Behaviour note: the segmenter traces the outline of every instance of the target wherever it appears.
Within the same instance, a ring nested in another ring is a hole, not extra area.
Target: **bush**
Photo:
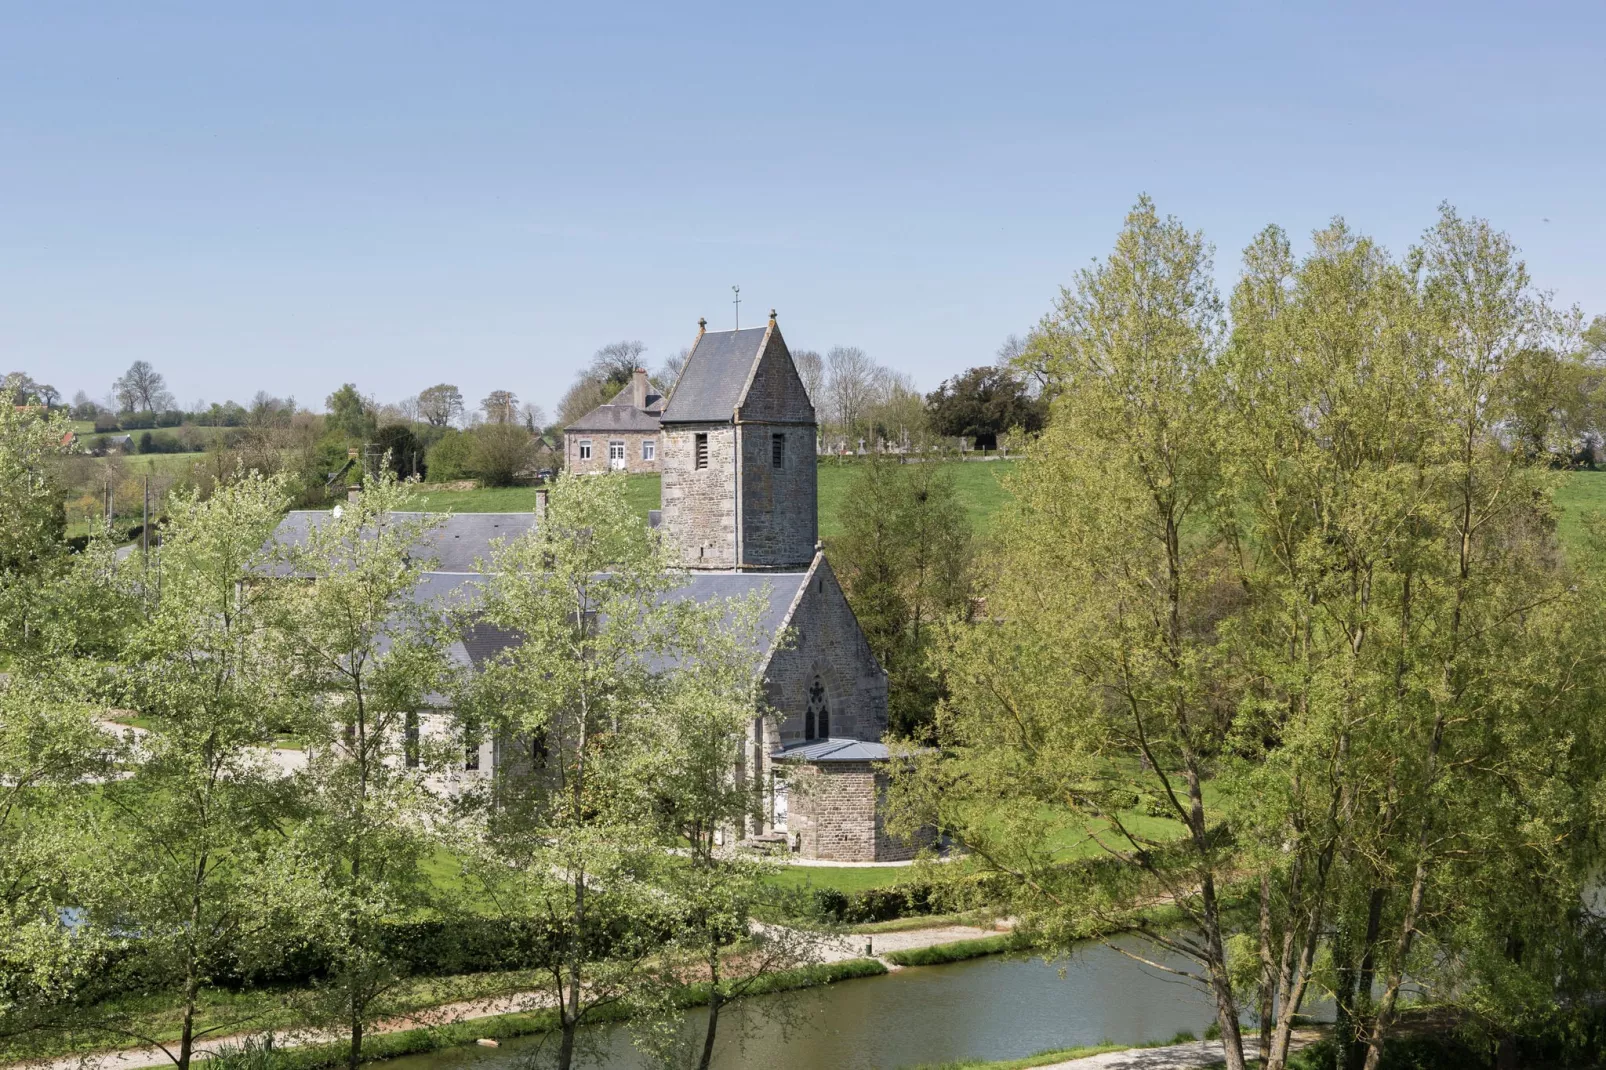
[[[474,456],[473,442],[463,432],[449,428],[427,452],[427,467],[430,477],[435,481],[447,481],[468,478],[473,474]]]
[[[813,893],[813,913],[822,919],[849,924],[859,924],[892,920],[905,917],[933,914],[932,889],[927,885],[910,885],[887,888],[868,889],[850,894],[831,888],[816,889]]]

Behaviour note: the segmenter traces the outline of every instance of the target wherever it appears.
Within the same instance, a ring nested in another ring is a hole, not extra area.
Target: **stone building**
[[[564,430],[564,464],[568,471],[581,474],[617,470],[632,472],[660,472],[660,419],[664,406],[663,394],[650,382],[646,370],[637,368],[630,383],[607,402],[592,410]]]
[[[704,323],[666,406],[637,384],[567,430],[572,472],[596,460],[596,443],[610,436],[661,434],[662,505],[656,528],[687,573],[668,598],[703,600],[758,596],[763,709],[755,709],[737,775],[753,787],[763,819],[734,833],[782,845],[806,857],[844,861],[885,861],[910,858],[919,844],[896,840],[883,829],[881,801],[886,789],[888,683],[817,540],[815,414],[772,313],[767,327],[710,333]],[[490,557],[490,540],[540,523],[541,504],[533,514],[452,514],[420,550],[441,561],[420,586],[418,598],[442,602],[471,600],[480,581],[472,562]],[[460,665],[480,665],[517,638],[481,630],[464,635],[451,652]],[[465,758],[465,778],[490,776],[507,741],[487,741]],[[278,537],[292,540],[321,514],[291,513]],[[577,459],[574,448],[590,436],[593,456]]]

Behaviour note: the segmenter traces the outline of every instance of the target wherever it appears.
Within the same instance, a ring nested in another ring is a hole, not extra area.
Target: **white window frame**
[[[625,440],[608,440],[608,468],[613,469],[624,469],[627,464],[627,449]]]
[[[588,439],[581,439],[578,443],[578,458],[581,460],[590,460],[592,457],[592,440]]]
[[[650,438],[642,439],[641,448],[641,459],[645,462],[651,462],[656,460],[656,441]]]

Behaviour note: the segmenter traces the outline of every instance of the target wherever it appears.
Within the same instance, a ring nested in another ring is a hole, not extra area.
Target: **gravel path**
[[[1194,1070],[1224,1064],[1224,1049],[1221,1041],[1196,1041],[1184,1044],[1108,1052],[1047,1065],[1038,1070]],[[1313,1031],[1297,1031],[1291,1039],[1291,1050],[1298,1050],[1316,1041],[1321,1035]],[[1246,1055],[1253,1055],[1253,1038],[1245,1037]]]

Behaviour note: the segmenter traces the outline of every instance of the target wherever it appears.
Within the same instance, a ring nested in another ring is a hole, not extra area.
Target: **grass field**
[[[1557,490],[1555,499],[1562,512],[1557,528],[1563,545],[1571,548],[1582,546],[1585,534],[1584,521],[1587,515],[1594,512],[1606,513],[1606,472],[1567,472]]]
[[[1009,495],[1001,480],[1016,466],[1014,461],[947,463],[943,467],[953,472],[957,493],[973,531],[981,534],[989,530],[994,515]],[[526,512],[534,510],[535,488],[483,488],[465,491],[440,490],[424,484],[409,506],[418,510],[449,512]],[[818,491],[819,528],[822,539],[841,534],[839,511],[860,461],[828,459],[819,464]],[[660,477],[655,474],[635,474],[626,478],[633,507],[644,517],[650,509],[659,508],[661,498]]]

